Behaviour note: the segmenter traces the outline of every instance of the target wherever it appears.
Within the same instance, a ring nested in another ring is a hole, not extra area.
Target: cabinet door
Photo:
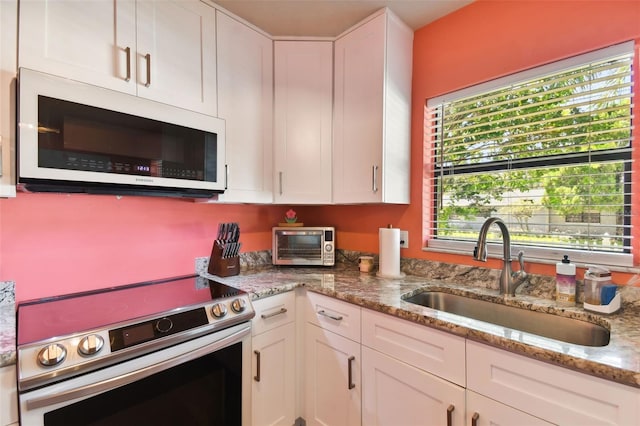
[[[252,378],[253,376],[252,397],[252,420],[254,425],[284,425],[289,426],[294,424],[295,418],[295,323],[290,323],[253,337],[252,342],[254,356]]]
[[[334,183],[333,198],[334,203],[359,203],[380,202],[409,204],[409,196],[411,77],[413,32],[388,10],[380,14],[335,41],[334,129],[333,142]]]
[[[552,424],[518,410],[517,410],[471,391],[466,391],[466,401],[467,419],[464,424],[478,426],[508,426],[512,425],[525,426],[547,426]]]
[[[142,97],[211,115],[217,115],[216,98],[215,35],[215,9],[199,1],[166,0],[162,1],[141,1],[137,3],[137,52],[135,59],[137,66],[137,94]]]
[[[216,25],[218,91],[218,114],[226,123],[227,190],[217,198],[225,202],[271,203],[273,199],[273,136],[272,132],[273,110],[273,42],[267,37],[219,11],[218,10]]]
[[[131,0],[102,0],[89,2],[65,0],[39,0],[20,2],[19,31],[19,66],[28,68],[120,91],[134,94],[136,90],[135,82],[136,64],[135,2]]]
[[[16,60],[17,52],[17,0],[2,0],[0,4],[0,197],[15,197],[16,193],[15,186],[15,154],[15,133],[16,112],[15,97],[15,80],[17,68]]]
[[[344,426],[361,424],[360,344],[311,324],[306,324],[305,329],[306,338],[305,353],[305,392],[306,404],[304,417],[308,425],[339,425]]]
[[[324,204],[331,202],[331,155],[333,42],[277,41],[274,43],[275,69],[275,81],[274,202],[279,203]]]
[[[0,368],[0,425],[4,426],[18,421],[17,397],[16,384],[16,369],[15,365],[12,365]]]
[[[381,200],[381,192],[383,116],[384,53],[385,35],[385,15],[379,16],[335,41],[335,96],[334,127],[334,201],[338,203],[361,202],[377,202]]]
[[[636,388],[597,378],[528,358],[468,340],[467,345],[467,388],[487,397],[555,424],[596,425],[640,425],[640,391]]]
[[[463,388],[369,348],[362,346],[362,373],[363,413],[362,424],[369,425],[407,426],[414,425],[463,425],[465,416],[465,392]],[[451,422],[446,421],[450,416]]]

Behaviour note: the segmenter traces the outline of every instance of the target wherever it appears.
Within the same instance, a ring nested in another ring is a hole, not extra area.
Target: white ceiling
[[[474,0],[213,0],[218,4],[229,11],[243,18],[273,36],[300,36],[335,37],[358,22],[382,7],[387,6],[414,30],[420,28],[433,21],[447,14],[472,2]]]

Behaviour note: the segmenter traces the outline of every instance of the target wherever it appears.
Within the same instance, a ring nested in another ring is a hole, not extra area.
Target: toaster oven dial
[[[102,348],[104,343],[104,339],[99,335],[95,334],[91,334],[82,338],[79,343],[78,348],[78,352],[82,355],[89,356],[98,353]]]
[[[65,359],[66,355],[66,349],[62,345],[57,343],[53,343],[45,347],[39,351],[38,356],[38,361],[41,365],[46,366],[54,366],[60,363]]]
[[[333,251],[333,245],[331,244],[326,244],[325,247],[325,252],[329,253]]]
[[[227,313],[227,309],[224,303],[217,303],[211,308],[211,312],[213,316],[217,318],[221,318],[225,316]]]
[[[246,308],[246,301],[243,299],[236,299],[232,301],[231,306],[232,310],[237,313],[239,313],[243,312]]]

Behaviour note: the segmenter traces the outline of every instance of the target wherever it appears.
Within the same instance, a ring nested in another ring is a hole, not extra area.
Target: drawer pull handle
[[[475,412],[472,416],[472,420],[471,424],[472,426],[476,426],[478,425],[479,413]]]
[[[151,83],[151,56],[150,54],[146,54],[145,57],[147,64],[146,80],[145,87],[150,87]]]
[[[254,350],[254,354],[256,355],[256,376],[255,374],[254,379],[256,382],[260,382],[260,374],[261,376],[260,369],[260,351],[256,350]]]
[[[452,414],[455,408],[456,407],[452,404],[450,404],[447,409],[447,426],[452,426]]]
[[[319,310],[321,311],[318,311],[318,314],[329,318],[337,321],[341,321],[343,318],[342,316],[330,314],[323,310]]]
[[[261,314],[261,318],[263,319],[267,319],[283,314],[287,312],[287,309],[285,308],[281,308],[280,310],[267,314]]]
[[[348,389],[350,390],[354,388],[355,388],[355,384],[353,383],[352,376],[352,364],[355,359],[355,356],[350,356],[348,359]]]
[[[130,46],[125,48],[126,56],[126,77],[124,81],[129,82],[131,78],[131,50]]]

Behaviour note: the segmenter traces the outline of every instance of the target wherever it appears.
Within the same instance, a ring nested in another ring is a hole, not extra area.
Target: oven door
[[[250,323],[243,323],[203,337],[189,341],[109,367],[31,391],[19,394],[21,425],[140,425],[144,424],[165,425],[247,425],[251,424],[250,413],[251,366],[250,349]]]

